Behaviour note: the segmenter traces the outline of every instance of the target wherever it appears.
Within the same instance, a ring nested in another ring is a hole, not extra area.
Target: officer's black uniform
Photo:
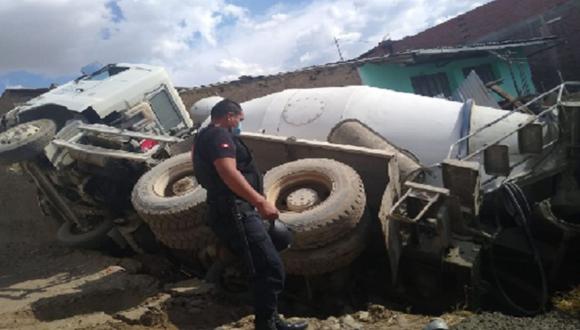
[[[227,245],[233,253],[245,259],[251,259],[251,263],[247,265],[253,275],[254,306],[257,323],[261,320],[269,319],[276,315],[277,301],[278,294],[283,290],[285,275],[281,259],[264,227],[263,221],[255,209],[247,201],[236,195],[231,191],[219,176],[213,162],[217,159],[227,157],[235,157],[237,168],[257,192],[263,193],[262,177],[255,164],[250,151],[241,139],[224,128],[210,124],[207,128],[202,129],[197,135],[194,146],[193,161],[197,180],[207,191],[207,202],[209,207],[208,218],[208,224],[221,241]],[[248,245],[251,258],[246,258],[247,249]],[[237,226],[241,221],[242,227]],[[241,232],[245,232],[245,239]]]

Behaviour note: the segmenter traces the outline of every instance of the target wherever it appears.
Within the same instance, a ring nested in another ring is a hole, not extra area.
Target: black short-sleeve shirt
[[[257,192],[262,193],[262,179],[261,174],[255,165],[250,151],[240,138],[232,135],[227,129],[209,124],[210,125],[199,132],[195,140],[195,145],[193,155],[194,172],[198,181],[207,191],[208,195],[208,199],[233,194],[227,186],[219,176],[214,164],[215,160],[222,158],[235,158],[237,168]]]
[[[223,158],[236,158],[236,145],[230,132],[224,128],[215,126],[209,126],[204,133],[198,146],[201,148],[200,153],[202,159],[212,165],[216,159]]]

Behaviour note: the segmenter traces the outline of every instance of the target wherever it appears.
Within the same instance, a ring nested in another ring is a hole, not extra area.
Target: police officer
[[[291,324],[280,318],[277,312],[277,299],[284,287],[285,275],[280,256],[266,230],[263,219],[273,221],[278,218],[279,212],[275,206],[264,198],[262,177],[255,164],[251,152],[239,137],[240,125],[244,118],[243,110],[238,103],[224,98],[211,109],[211,123],[197,134],[192,152],[196,178],[207,191],[208,217],[208,224],[221,241],[235,254],[243,258],[252,277],[253,284],[255,323],[256,329],[278,330],[283,329],[304,329],[308,326],[305,322]]]

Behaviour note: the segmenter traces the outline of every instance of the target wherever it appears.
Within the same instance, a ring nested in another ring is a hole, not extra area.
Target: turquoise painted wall
[[[499,77],[504,78],[504,83],[500,86],[513,95],[517,95],[516,84],[523,95],[531,94],[535,94],[536,90],[532,80],[531,70],[526,58],[522,50],[519,50],[514,57],[511,67],[511,70],[515,79],[515,84],[510,71],[510,66],[507,62],[498,60],[496,62],[496,70],[500,73]]]
[[[506,62],[491,55],[475,58],[406,66],[401,64],[387,63],[376,64],[372,63],[365,64],[359,68],[359,75],[363,84],[370,86],[389,89],[404,92],[414,93],[411,81],[411,77],[439,73],[445,73],[449,81],[451,92],[455,91],[464,79],[463,69],[467,67],[472,67],[484,64],[490,64],[493,72],[496,79],[503,78],[502,88],[512,95],[518,95],[515,85],[526,95],[525,88],[531,94],[536,93],[531,77],[531,73],[529,65],[522,51],[518,51],[514,58],[518,59],[512,65],[512,69],[515,79],[515,84],[510,73],[510,66]]]

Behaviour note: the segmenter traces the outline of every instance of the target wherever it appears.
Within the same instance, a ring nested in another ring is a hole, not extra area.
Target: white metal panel
[[[437,163],[444,159],[448,152],[450,145],[458,139],[461,126],[460,113],[462,104],[439,99],[373,88],[368,90],[358,88],[344,117],[359,119],[394,144],[410,151],[418,157],[423,164]]]
[[[461,111],[463,103],[364,86],[337,87],[288,90],[245,102],[242,106],[246,115],[244,126],[245,131],[278,135],[325,141],[331,129],[342,119],[358,119],[394,144],[415,154],[424,165],[438,163],[446,158],[451,145],[460,138],[462,125],[470,125],[471,132],[494,119],[504,115],[506,111],[483,107],[475,107],[471,114],[471,119],[464,120]],[[501,135],[513,130],[529,116],[522,114],[515,114],[513,118],[502,122],[489,130],[470,139],[470,150],[475,150]],[[514,134],[507,142],[510,146],[510,150],[516,150],[517,140]]]
[[[267,111],[265,121],[272,126],[276,123],[280,129],[276,131],[268,130],[268,134],[297,137],[325,141],[330,131],[340,120],[351,118],[358,119],[395,144],[416,154],[423,163],[440,162],[446,155],[451,144],[459,138],[459,115],[462,103],[448,101],[364,86],[351,86],[347,87],[306,89],[286,91],[243,103],[248,124],[244,123],[244,129],[248,131],[260,132],[249,125],[250,119],[259,121],[253,113],[262,113],[263,98],[276,98]]]
[[[225,98],[218,96],[210,96],[212,97],[207,97],[199,100],[194,103],[190,108],[188,112],[194,124],[200,124],[210,117],[211,113],[211,109],[219,102]]]
[[[514,113],[509,116],[501,120],[497,123],[483,130],[469,139],[470,153],[482,147],[483,145],[488,144],[514,130],[530,118],[530,116],[522,113]],[[506,111],[494,110],[492,111],[488,108],[474,106],[471,118],[471,130],[474,131],[480,128],[502,116],[506,115]],[[519,154],[517,136],[517,132],[499,143],[508,146],[510,154]]]
[[[244,131],[264,133],[274,135],[278,135],[278,131],[277,131],[279,119],[286,99],[288,94],[292,94],[294,90],[286,90],[282,92],[269,95],[265,97],[255,99],[248,102],[252,102],[252,111],[247,111],[247,102],[242,104],[242,108],[244,109],[245,117],[243,128]]]
[[[284,136],[294,136],[306,139],[310,139],[326,141],[331,128],[339,122],[345,108],[346,100],[345,95],[337,95],[334,90],[327,91],[323,89],[308,89],[306,90],[299,90],[288,99],[285,105],[280,118],[278,129],[278,134]]]
[[[31,110],[46,105],[53,104],[62,106],[71,111],[81,112],[90,107],[102,118],[113,112],[127,109],[141,102],[151,93],[165,86],[170,94],[187,126],[191,126],[191,121],[180,98],[172,85],[168,75],[164,69],[160,67],[138,64],[122,64],[116,66],[123,67],[128,67],[129,69],[103,80],[85,80],[71,81],[37,97],[17,108],[21,112]]]

